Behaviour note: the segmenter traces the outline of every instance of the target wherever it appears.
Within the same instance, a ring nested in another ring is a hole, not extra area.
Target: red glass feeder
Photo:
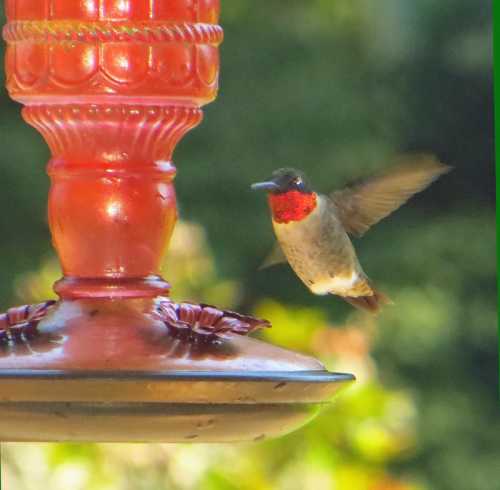
[[[24,104],[23,118],[43,135],[51,150],[49,209],[50,230],[65,276],[54,285],[59,301],[9,309],[0,319],[0,440],[203,441],[233,441],[259,439],[288,432],[308,421],[351,375],[327,372],[317,360],[245,336],[256,329],[269,326],[269,322],[204,305],[171,302],[168,297],[170,286],[158,273],[177,218],[172,154],[178,141],[202,120],[201,106],[215,99],[218,85],[219,53],[223,32],[218,24],[219,0],[6,0],[7,23],[2,34],[8,45],[6,57],[7,87],[12,98]]]

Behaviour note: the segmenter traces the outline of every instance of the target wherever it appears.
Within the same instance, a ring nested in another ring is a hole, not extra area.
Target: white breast
[[[350,276],[345,276],[325,277],[319,279],[310,285],[310,289],[314,294],[321,295],[325,295],[332,292],[342,295],[347,295],[359,278],[358,272],[353,271]]]
[[[301,221],[286,223],[287,224],[273,222],[275,232],[281,247],[290,265],[297,275],[314,294],[323,295],[333,293],[343,296],[348,296],[353,287],[360,283],[362,271],[356,258],[354,250],[347,234],[340,233],[338,228],[335,238],[325,234],[324,229],[325,209],[326,203],[321,198],[317,207],[311,214]],[[335,216],[328,215],[328,219],[334,220]]]

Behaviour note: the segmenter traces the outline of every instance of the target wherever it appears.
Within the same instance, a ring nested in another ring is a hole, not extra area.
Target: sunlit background
[[[180,216],[163,274],[174,284],[173,298],[199,300],[270,318],[274,327],[263,334],[268,341],[317,356],[331,369],[355,373],[359,381],[339,396],[333,407],[307,427],[281,439],[246,445],[2,444],[2,478],[7,490],[98,490],[277,490],[486,490],[500,488],[500,425],[497,391],[496,282],[494,208],[491,1],[481,0],[260,0],[231,0],[221,2],[225,41],[222,47],[221,89],[218,100],[206,108],[204,123],[182,141],[175,155]],[[262,271],[256,270],[274,242],[264,198],[249,191],[249,184],[265,177],[278,166],[295,166],[306,171],[322,192],[389,165],[394,154],[414,150],[432,152],[456,169],[355,243],[367,274],[396,302],[377,318],[358,313],[335,297],[313,297],[285,265]],[[50,154],[41,137],[20,119],[20,106],[10,101],[3,90],[0,101],[0,231],[0,307],[52,298],[51,283],[61,274],[50,243],[45,214],[48,179],[43,171]]]

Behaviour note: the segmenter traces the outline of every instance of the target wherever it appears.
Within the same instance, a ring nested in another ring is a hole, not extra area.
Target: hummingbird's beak
[[[274,191],[279,190],[279,187],[275,182],[271,181],[266,181],[268,182],[263,182],[255,183],[251,185],[251,189],[259,191],[260,190],[270,191]]]

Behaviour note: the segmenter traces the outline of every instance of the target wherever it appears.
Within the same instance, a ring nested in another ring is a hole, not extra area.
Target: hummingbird
[[[383,173],[355,182],[327,195],[321,194],[313,190],[304,172],[293,168],[281,168],[273,172],[271,179],[251,185],[251,190],[267,190],[272,222],[278,245],[261,267],[287,261],[295,273],[314,295],[337,295],[358,309],[377,313],[382,305],[392,303],[386,295],[376,289],[362,268],[350,237],[361,237],[372,226],[396,210],[415,194],[423,190],[439,177],[452,169],[430,155],[414,155],[402,157],[400,162]]]

